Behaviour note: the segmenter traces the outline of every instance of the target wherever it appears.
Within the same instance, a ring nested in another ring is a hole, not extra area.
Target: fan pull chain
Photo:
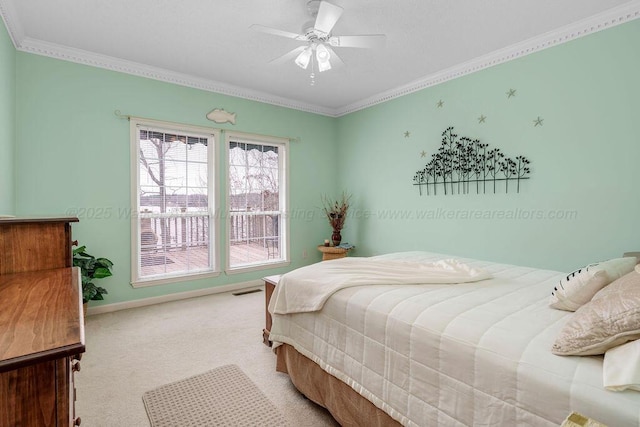
[[[313,86],[315,85],[315,60],[312,55],[311,60],[311,64],[310,85]]]

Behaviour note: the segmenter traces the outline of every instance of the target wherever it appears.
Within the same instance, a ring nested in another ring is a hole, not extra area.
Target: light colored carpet
[[[202,374],[159,387],[143,394],[143,399],[152,427],[244,426],[286,426],[286,421],[274,405],[236,365],[225,365]]]
[[[86,317],[86,352],[81,360],[82,368],[75,376],[77,393],[76,412],[82,419],[82,425],[92,427],[146,427],[150,425],[141,396],[146,391],[205,372],[224,365],[236,364],[279,410],[291,426],[313,427],[338,425],[326,411],[306,399],[295,389],[287,375],[275,371],[275,353],[262,343],[262,329],[265,323],[264,291],[238,296],[225,293]]]

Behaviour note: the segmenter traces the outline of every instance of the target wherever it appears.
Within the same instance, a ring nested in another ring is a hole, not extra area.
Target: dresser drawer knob
[[[80,426],[81,424],[81,419],[80,417],[76,417],[74,421],[74,426]]]
[[[72,363],[72,371],[75,372],[79,372],[81,370],[81,366],[79,360],[78,362],[77,360]]]

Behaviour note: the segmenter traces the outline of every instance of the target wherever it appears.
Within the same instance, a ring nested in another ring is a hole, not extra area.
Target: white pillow
[[[612,391],[622,391],[628,389],[640,391],[640,340],[635,340],[608,350],[606,352],[604,357],[603,372],[603,383],[606,389]]]
[[[610,283],[632,271],[636,265],[637,259],[634,257],[624,257],[588,265],[571,273],[561,280],[559,284],[555,287],[549,302],[550,307],[557,309],[571,311],[575,311],[583,305],[590,301],[595,294]]]
[[[572,314],[556,338],[551,350],[554,354],[564,356],[579,356],[604,354],[608,350],[629,342],[640,339],[640,274],[634,270],[606,286],[595,295],[592,300],[581,307]]]

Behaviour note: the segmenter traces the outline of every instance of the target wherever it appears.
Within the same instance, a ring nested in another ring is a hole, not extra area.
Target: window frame
[[[131,117],[130,122],[131,179],[131,285],[135,288],[146,287],[219,276],[221,272],[219,240],[220,232],[219,221],[215,214],[219,199],[219,186],[217,156],[220,138],[220,129]],[[183,273],[159,275],[147,278],[140,277],[141,240],[140,235],[140,159],[139,155],[140,143],[138,131],[139,127],[147,127],[157,131],[205,137],[209,140],[207,150],[208,179],[209,253],[212,264],[211,269],[204,271],[200,270],[192,273]]]
[[[290,203],[289,196],[289,139],[234,131],[224,131],[225,155],[225,193],[226,197],[225,204],[225,253],[226,257],[225,266],[225,273],[229,275],[263,270],[282,267],[290,265],[290,225],[288,215]],[[278,146],[281,152],[278,157],[278,171],[279,199],[281,216],[280,231],[280,259],[275,261],[242,265],[231,267],[231,245],[229,219],[231,218],[230,181],[230,142],[243,142],[264,145]]]

